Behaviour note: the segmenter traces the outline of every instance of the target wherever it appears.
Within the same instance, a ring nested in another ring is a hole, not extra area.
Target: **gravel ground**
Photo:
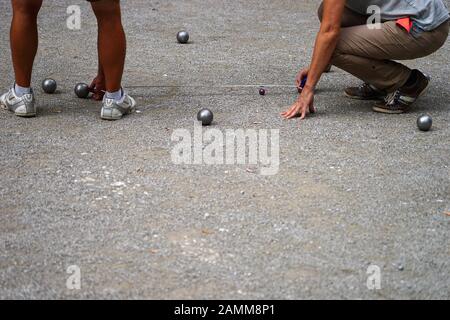
[[[450,139],[449,44],[429,58],[408,62],[412,66],[433,75],[432,87],[409,114],[391,116],[372,113],[370,102],[349,101],[341,94],[346,85],[359,83],[357,79],[337,69],[323,77],[316,100],[318,114],[304,122],[283,120],[277,115],[296,98],[296,91],[287,87],[271,88],[263,101],[256,88],[226,88],[222,85],[259,84],[291,84],[298,69],[308,63],[318,23],[315,13],[318,1],[171,0],[167,1],[140,0],[124,1],[124,16],[129,42],[125,84],[139,103],[139,112],[115,123],[99,120],[100,104],[75,98],[72,91],[76,82],[90,80],[96,72],[96,24],[87,4],[80,0],[83,17],[81,31],[71,31],[65,27],[69,0],[46,0],[40,16],[40,48],[35,67],[34,79],[40,115],[34,119],[20,119],[5,111],[0,111],[0,298],[39,299],[120,299],[320,299],[448,299],[450,290],[450,215]],[[262,165],[175,165],[171,159],[171,135],[177,128],[193,131],[195,115],[202,106],[215,111],[215,129],[280,129],[280,165],[278,174],[268,177],[258,173]],[[7,90],[13,80],[9,57],[8,24],[11,15],[9,1],[0,0],[0,89]],[[366,284],[368,266],[377,265],[381,271],[381,290],[369,290]],[[68,266],[77,265],[81,272],[81,290],[69,290],[66,285]],[[432,114],[435,123],[432,132],[419,133],[414,122],[421,113]],[[40,80],[51,76],[59,82],[59,93],[46,96],[39,87]],[[190,31],[192,42],[186,46],[175,43],[176,32],[184,28]],[[160,88],[131,88],[139,85],[165,85]]]

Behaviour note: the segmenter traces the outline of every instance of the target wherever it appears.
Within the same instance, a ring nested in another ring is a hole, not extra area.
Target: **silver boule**
[[[429,131],[432,127],[433,121],[430,115],[421,115],[417,120],[417,125],[420,131]]]
[[[200,110],[197,115],[197,120],[201,122],[203,126],[208,126],[212,124],[214,117],[214,116],[211,110],[205,108],[205,109]]]
[[[83,83],[78,83],[75,87],[74,91],[77,97],[83,99],[89,98],[88,97],[90,92],[89,87],[87,84]]]
[[[44,92],[48,94],[52,94],[56,92],[57,86],[57,82],[53,79],[49,79],[51,78],[43,80],[42,84],[42,88]]]
[[[179,31],[177,35],[177,39],[179,43],[184,44],[188,43],[190,37],[188,32],[186,31]]]

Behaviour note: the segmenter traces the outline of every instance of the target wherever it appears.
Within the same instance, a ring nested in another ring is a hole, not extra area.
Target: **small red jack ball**
[[[261,96],[265,96],[266,94],[266,90],[263,88],[262,87],[259,91],[259,93]]]

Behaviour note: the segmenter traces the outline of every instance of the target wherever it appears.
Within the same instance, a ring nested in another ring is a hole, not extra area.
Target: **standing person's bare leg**
[[[34,61],[38,47],[38,38],[37,17],[42,5],[42,0],[11,0],[13,11],[13,15],[10,32],[10,42],[13,67],[15,75],[15,84],[13,88],[0,97],[0,104],[17,115],[23,117],[31,117],[36,115],[36,111],[34,103],[34,96],[31,87],[31,80]]]
[[[104,85],[106,90],[101,113],[102,118],[108,120],[116,120],[120,119],[125,115],[133,112],[136,104],[134,99],[124,92],[121,85],[124,68],[126,53],[126,38],[122,23],[121,14],[121,5],[120,0],[99,0],[92,3],[92,7],[97,19],[98,27],[99,74],[95,80],[94,86],[100,87],[104,78]]]
[[[126,38],[121,19],[120,0],[100,0],[92,3],[92,7],[97,19],[98,29],[99,70],[103,69],[105,80],[105,87],[108,92],[115,92],[121,89],[121,84],[124,67],[126,52]]]
[[[12,58],[15,75],[16,84],[22,87],[30,87],[31,83],[31,78],[34,61],[38,47],[38,40],[37,17],[42,4],[42,0],[12,0],[13,16],[10,32],[10,38]]]

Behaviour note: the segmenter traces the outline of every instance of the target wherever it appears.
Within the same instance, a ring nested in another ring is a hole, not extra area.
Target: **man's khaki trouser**
[[[332,64],[381,90],[392,92],[404,85],[410,76],[411,69],[393,60],[410,60],[428,56],[442,47],[448,37],[450,25],[448,21],[444,23],[435,30],[428,32],[424,32],[415,37],[397,25],[395,21],[382,22],[380,29],[369,29],[367,25],[368,16],[361,15],[351,10],[346,7],[342,22],[341,36],[332,59]],[[321,19],[322,11],[322,6],[319,10],[319,18]]]

